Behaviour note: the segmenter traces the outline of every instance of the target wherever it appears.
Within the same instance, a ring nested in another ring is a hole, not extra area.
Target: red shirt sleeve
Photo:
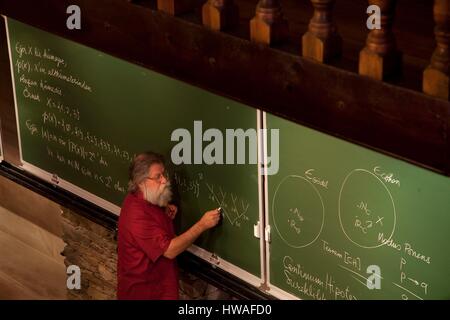
[[[166,251],[172,238],[170,231],[162,220],[158,218],[158,212],[148,212],[137,215],[131,222],[132,234],[137,244],[146,254],[154,263]]]

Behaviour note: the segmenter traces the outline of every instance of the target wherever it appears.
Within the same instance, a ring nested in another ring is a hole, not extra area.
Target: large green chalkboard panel
[[[234,101],[213,94],[181,82],[12,20],[8,18],[8,28],[12,68],[14,80],[21,153],[25,169],[42,174],[50,180],[77,192],[99,204],[103,204],[117,213],[126,193],[128,167],[134,154],[151,149],[166,155],[173,185],[181,199],[180,225],[183,230],[191,225],[207,210],[222,206],[225,212],[225,218],[222,226],[206,234],[197,244],[224,261],[233,265],[253,276],[260,277],[260,240],[253,236],[253,226],[259,219],[258,173],[256,163],[235,165],[203,164],[174,165],[171,160],[171,150],[179,142],[170,140],[175,129],[186,129],[192,136],[192,149],[195,140],[202,139],[201,133],[212,127],[224,133],[226,128],[257,129],[257,111]],[[201,125],[200,137],[194,129],[194,124]],[[193,149],[191,161],[195,161]]]
[[[450,299],[450,252],[446,247],[450,242],[450,179],[434,173],[273,116],[267,115],[267,128],[280,130],[280,169],[277,175],[268,176],[268,214],[272,232],[272,239],[268,248],[270,256],[270,281],[275,291],[279,289],[302,299]],[[369,266],[378,266],[381,274],[380,288],[369,289],[377,284],[371,270],[367,271]]]

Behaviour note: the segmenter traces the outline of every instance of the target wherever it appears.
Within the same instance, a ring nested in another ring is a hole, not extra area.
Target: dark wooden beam
[[[18,0],[12,1],[0,0],[0,12],[10,17],[146,67],[243,102],[305,125],[424,166],[449,175],[450,171],[450,145],[449,141],[450,109],[449,102],[333,67],[312,62],[301,57],[226,34],[214,32],[198,24],[164,14],[121,0]],[[66,7],[71,4],[80,5],[82,13],[82,30],[72,31],[66,28]],[[9,69],[2,68],[0,74],[9,73]]]
[[[0,16],[0,126],[1,130],[0,131],[3,149],[3,158],[9,162],[16,165],[20,165],[20,159],[18,135],[16,120],[12,81],[10,70],[9,55],[6,35],[5,20]]]
[[[449,57],[450,29],[450,0],[434,0],[434,19],[436,23],[435,32],[437,46],[431,60],[431,63],[424,73],[423,90],[425,93],[445,99],[450,101],[450,86]]]

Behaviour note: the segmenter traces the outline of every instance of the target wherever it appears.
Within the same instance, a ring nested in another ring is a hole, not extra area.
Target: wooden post
[[[202,6],[202,19],[203,25],[208,27],[213,30],[222,31],[226,29],[234,26],[238,24],[239,18],[238,7],[233,0],[209,0]]]
[[[434,5],[434,19],[436,23],[435,34],[437,43],[437,47],[431,59],[431,63],[424,73],[423,87],[423,91],[428,94],[448,100],[449,100],[449,50],[450,28],[450,0],[435,0]]]
[[[380,80],[384,80],[398,73],[401,69],[401,53],[397,50],[395,37],[392,31],[392,26],[394,19],[396,3],[396,0],[369,0],[369,5],[377,5],[381,10],[381,28],[370,31],[367,38],[366,47],[360,52],[359,73]]]
[[[269,45],[281,42],[287,39],[288,35],[288,25],[287,21],[283,16],[281,6],[279,0],[259,0],[258,4],[257,4],[255,17],[250,21],[250,37],[252,41]]]
[[[191,11],[198,5],[200,0],[157,0],[157,10],[165,12],[171,15],[178,15],[187,12]]]
[[[342,49],[342,39],[338,34],[337,29],[332,18],[332,11],[336,0],[311,0],[314,10],[314,15],[310,21],[308,30],[302,39],[302,52],[303,56],[308,57],[323,63],[330,61],[333,58],[341,55]]]

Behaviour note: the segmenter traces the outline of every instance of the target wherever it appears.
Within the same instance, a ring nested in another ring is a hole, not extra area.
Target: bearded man
[[[200,220],[189,229],[176,237],[172,221],[177,213],[177,207],[169,203],[172,197],[168,175],[165,169],[163,156],[152,152],[146,152],[136,156],[130,167],[129,192],[124,201],[119,218],[118,231],[118,257],[117,278],[118,282],[117,295],[118,299],[178,299],[179,292],[178,271],[175,259],[177,255],[185,250],[205,231],[217,225],[220,218],[219,210],[212,210],[205,213]]]

